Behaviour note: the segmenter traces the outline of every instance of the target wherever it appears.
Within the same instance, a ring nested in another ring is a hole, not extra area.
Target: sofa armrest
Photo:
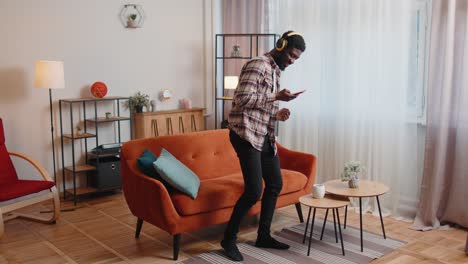
[[[122,164],[122,185],[126,201],[131,211],[135,216],[153,224],[170,233],[177,226],[177,222],[180,218],[173,204],[169,194],[166,188],[161,182],[146,175],[139,171],[134,160],[125,160],[125,164]]]
[[[280,167],[283,169],[291,170],[300,172],[307,177],[307,182],[303,189],[306,191],[310,191],[315,180],[316,172],[316,165],[317,159],[315,155],[310,154],[302,152],[294,151],[286,148],[277,143],[277,148],[280,159]]]

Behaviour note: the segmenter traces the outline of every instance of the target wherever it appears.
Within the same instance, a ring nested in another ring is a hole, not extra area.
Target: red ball
[[[101,82],[95,82],[91,87],[91,89],[90,90],[92,95],[97,98],[103,98],[107,93],[108,89],[105,83]]]

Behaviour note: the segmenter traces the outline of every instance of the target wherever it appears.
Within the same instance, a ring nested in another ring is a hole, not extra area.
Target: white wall
[[[121,96],[129,96],[138,91],[148,93],[152,99],[157,98],[161,89],[171,89],[175,97],[167,102],[157,101],[157,110],[179,108],[178,101],[182,98],[191,98],[195,107],[208,107],[207,112],[211,113],[212,83],[212,45],[213,28],[206,25],[213,21],[206,16],[211,16],[212,0],[172,0],[168,1],[156,0],[123,1],[119,0],[1,0],[0,5],[2,20],[0,27],[0,116],[4,122],[7,146],[10,151],[26,153],[43,164],[52,175],[52,156],[48,91],[33,88],[35,60],[64,60],[66,89],[53,91],[55,128],[56,158],[60,169],[60,138],[58,106],[58,99],[76,98],[89,95],[89,86],[96,81],[104,81],[109,89],[108,95]],[[141,4],[147,18],[142,28],[134,29],[125,29],[120,20],[119,15],[123,4]]]

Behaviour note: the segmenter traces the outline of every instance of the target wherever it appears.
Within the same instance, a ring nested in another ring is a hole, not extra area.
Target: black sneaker
[[[263,248],[267,248],[280,249],[285,250],[290,248],[290,246],[277,240],[270,236],[271,237],[265,238],[261,238],[263,239],[258,238],[255,244],[256,247]]]
[[[225,255],[230,259],[234,261],[243,261],[243,257],[239,250],[238,250],[237,246],[235,242],[228,242],[224,240],[222,240],[220,244],[224,250]]]

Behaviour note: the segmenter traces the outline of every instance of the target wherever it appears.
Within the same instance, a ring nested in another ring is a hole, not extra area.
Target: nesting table
[[[360,234],[361,252],[363,252],[363,242],[362,219],[362,198],[369,197],[376,197],[380,218],[383,236],[386,240],[386,237],[382,215],[380,205],[379,196],[384,194],[389,191],[389,188],[385,185],[379,182],[366,180],[360,180],[359,188],[349,188],[348,183],[340,180],[333,180],[324,183],[326,192],[328,194],[332,194],[344,197],[350,198],[359,198],[360,224]],[[344,228],[346,228],[347,212],[347,204],[345,208],[345,213]]]
[[[310,219],[311,209],[314,208],[313,212],[312,223],[311,223],[309,240],[307,256],[311,255],[310,254],[310,249],[314,226],[316,210],[317,208],[322,209],[327,209],[327,215],[329,209],[333,209],[333,214],[335,233],[335,238],[337,243],[338,241],[336,229],[335,214],[337,219],[338,223],[339,234],[341,242],[342,254],[345,255],[343,240],[342,236],[340,218],[339,219],[338,209],[346,206],[350,203],[348,198],[345,198],[341,196],[337,196],[329,194],[326,194],[324,198],[317,199],[313,198],[312,194],[308,194],[303,196],[299,198],[299,202],[305,206],[309,207],[309,210],[303,239],[303,243],[305,243],[309,223]],[[326,217],[325,217],[322,229],[321,238],[322,239],[325,227],[326,221]]]

